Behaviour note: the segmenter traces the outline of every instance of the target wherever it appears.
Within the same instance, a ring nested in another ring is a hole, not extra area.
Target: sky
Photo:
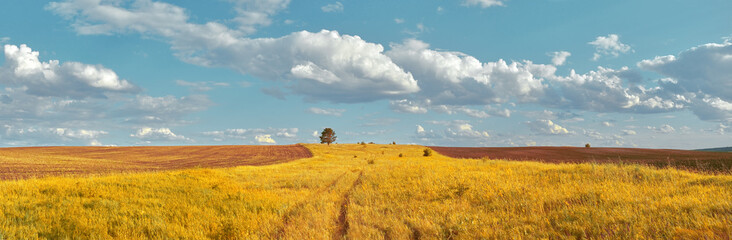
[[[625,0],[603,1],[563,0],[426,0],[411,1],[301,0],[88,0],[42,1],[6,0],[0,8],[0,45],[4,46],[0,62],[0,146],[88,146],[283,144],[319,142],[318,135],[326,126],[335,130],[339,143],[365,142],[454,146],[581,146],[691,149],[732,146],[732,14],[732,0]]]

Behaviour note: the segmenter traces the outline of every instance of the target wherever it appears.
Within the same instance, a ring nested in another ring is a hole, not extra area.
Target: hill
[[[718,148],[714,148],[698,149],[695,151],[699,151],[716,152],[732,152],[732,147],[722,147]]]

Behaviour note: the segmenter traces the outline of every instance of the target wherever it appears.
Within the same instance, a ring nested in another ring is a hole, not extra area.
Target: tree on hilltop
[[[320,138],[321,142],[321,144],[326,143],[329,145],[333,142],[335,142],[337,137],[335,134],[335,132],[330,128],[325,128],[321,134]]]

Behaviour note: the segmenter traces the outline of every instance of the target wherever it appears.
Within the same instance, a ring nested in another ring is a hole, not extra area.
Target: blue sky
[[[171,145],[284,144],[317,142],[316,133],[327,127],[333,128],[342,143],[368,142],[458,146],[584,146],[667,148],[691,149],[732,145],[732,15],[732,2],[725,0],[695,1],[465,0],[443,1],[348,1],[246,0],[196,1],[108,0],[70,0],[53,2],[10,0],[0,10],[0,41],[4,51],[0,63],[0,146],[79,145]]]

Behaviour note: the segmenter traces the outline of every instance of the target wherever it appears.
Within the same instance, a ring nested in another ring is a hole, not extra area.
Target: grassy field
[[[116,173],[143,172],[160,171],[191,168],[195,167],[210,168],[218,168],[248,165],[264,165],[280,163],[313,156],[309,150],[300,145],[256,146],[225,145],[223,146],[173,146],[151,147],[40,147],[0,148],[0,180],[35,178],[49,176],[83,176]]]
[[[513,160],[520,161],[534,161],[550,163],[593,163],[634,164],[653,166],[659,168],[673,168],[705,173],[732,174],[732,152],[711,152],[687,150],[665,149],[624,148],[584,147],[547,147],[429,147],[444,155],[456,158],[472,158],[479,159],[484,158]]]
[[[307,145],[314,157],[273,165],[210,169],[200,168],[143,173],[114,174],[85,177],[55,177],[0,182],[0,239],[67,238],[92,239],[179,238],[248,239],[412,239],[549,238],[553,239],[598,238],[633,238],[732,239],[732,176],[699,174],[672,169],[657,169],[635,165],[554,164],[477,159],[455,159],[436,154],[430,157],[421,156],[425,147],[398,145]]]

